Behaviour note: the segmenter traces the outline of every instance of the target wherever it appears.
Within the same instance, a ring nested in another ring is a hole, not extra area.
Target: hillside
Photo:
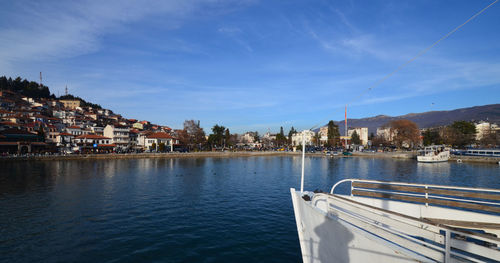
[[[456,121],[462,120],[469,121],[479,121],[483,120],[495,123],[500,123],[500,104],[490,104],[492,105],[476,106],[467,108],[463,108],[447,111],[433,111],[421,113],[412,113],[400,116],[392,116],[380,115],[373,117],[358,119],[348,119],[348,127],[369,127],[369,133],[376,133],[376,129],[384,125],[393,120],[406,119],[413,121],[421,128],[427,128],[448,125]],[[344,120],[336,122],[342,134],[344,130]]]

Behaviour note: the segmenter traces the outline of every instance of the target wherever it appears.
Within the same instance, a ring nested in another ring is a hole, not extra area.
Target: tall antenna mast
[[[65,89],[65,94],[67,97],[68,93],[68,89],[66,84]]]
[[[41,89],[43,87],[42,82],[42,72],[40,72],[40,82],[39,85]]]

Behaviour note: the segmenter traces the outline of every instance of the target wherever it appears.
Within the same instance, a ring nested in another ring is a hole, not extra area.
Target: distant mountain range
[[[446,111],[433,111],[421,113],[412,113],[400,116],[395,116],[395,117],[383,115],[359,119],[348,119],[348,127],[368,127],[370,133],[376,134],[376,129],[394,120],[407,119],[416,123],[421,128],[426,128],[450,125],[452,122],[461,120],[468,121],[487,121],[493,123],[500,123],[500,104],[490,104],[492,105],[477,106]],[[344,120],[336,122],[342,135],[344,134]]]

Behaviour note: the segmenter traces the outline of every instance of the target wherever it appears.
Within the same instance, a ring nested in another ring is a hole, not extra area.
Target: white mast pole
[[[305,130],[303,131],[302,142],[302,162],[301,179],[301,190],[299,191],[303,192],[304,182],[304,175],[305,157]]]
[[[345,147],[346,151],[348,149],[347,140],[348,133],[347,126],[347,103],[345,106]]]

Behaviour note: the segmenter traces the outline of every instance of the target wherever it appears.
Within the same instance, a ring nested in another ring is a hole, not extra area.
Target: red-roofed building
[[[144,133],[138,136],[138,145],[142,146],[144,149],[154,151],[173,151],[174,144],[178,144],[178,140],[174,138],[169,134],[164,132],[151,132],[147,133]]]
[[[103,153],[112,151],[116,145],[111,143],[111,138],[98,135],[90,134],[81,135],[74,138],[74,142],[79,146],[82,153]]]
[[[117,145],[117,146],[120,150],[124,150],[127,149],[130,145],[129,128],[125,126],[115,125],[107,125],[104,129],[103,134],[104,132],[104,136],[106,136],[112,139],[112,143]]]
[[[66,127],[66,132],[67,132],[75,136],[79,136],[83,134],[82,128],[80,126],[72,125],[73,126]]]
[[[66,132],[60,132],[56,137],[57,144],[56,144],[59,149],[60,152],[65,153],[69,153],[73,152],[73,147],[75,146],[73,143],[74,135]]]

